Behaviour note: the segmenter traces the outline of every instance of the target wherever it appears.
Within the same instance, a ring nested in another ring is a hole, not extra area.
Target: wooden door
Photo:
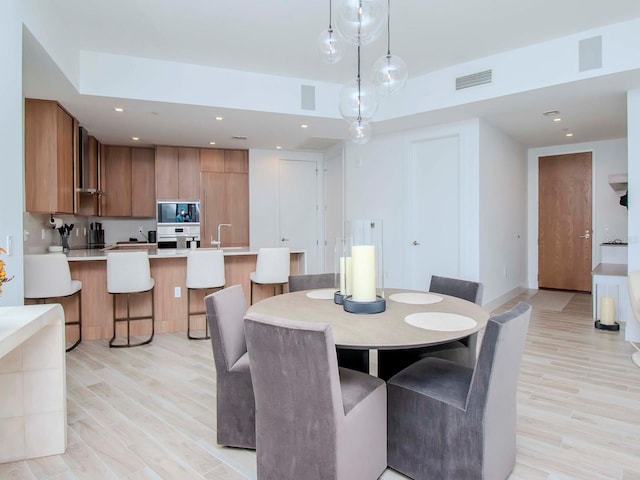
[[[131,183],[132,187],[131,210],[132,217],[156,217],[155,172],[155,154],[153,148],[131,148]]]
[[[590,292],[591,288],[592,254],[591,225],[592,199],[592,156],[590,152],[539,157],[539,192],[538,284],[539,288],[547,288]]]
[[[225,173],[226,201],[226,222],[231,224],[232,228],[223,228],[221,233],[223,245],[234,246],[249,246],[249,190],[248,175],[244,173]]]

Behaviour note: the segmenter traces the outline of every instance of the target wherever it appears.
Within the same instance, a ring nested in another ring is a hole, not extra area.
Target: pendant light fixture
[[[357,50],[358,63],[357,80],[358,89],[357,94],[358,101],[357,106],[357,117],[350,126],[350,131],[351,137],[354,143],[363,144],[367,143],[371,136],[371,127],[368,121],[362,118],[362,99],[360,67],[360,45],[358,45]],[[377,106],[377,100],[376,102],[376,108]]]
[[[407,69],[404,61],[390,52],[390,0],[342,0],[337,10],[335,28],[342,39],[357,46],[357,77],[341,89],[339,99],[339,111],[343,118],[350,123],[349,129],[352,140],[359,144],[367,143],[371,136],[371,128],[370,121],[376,113],[378,105],[378,94],[389,95],[401,89],[407,81]],[[384,28],[385,18],[387,25],[387,54],[375,62],[373,72],[373,83],[363,79],[361,75],[361,47],[371,43],[378,38]],[[330,0],[329,11],[329,28],[318,37],[317,47],[322,60],[327,63],[335,63],[343,57],[343,51],[332,28],[332,6]]]
[[[384,0],[344,0],[338,11],[336,21],[336,26],[341,36],[347,41],[353,44],[360,45],[366,45],[371,43],[379,37],[384,27],[385,11],[387,7]]]
[[[377,91],[380,95],[387,96],[395,94],[405,86],[408,78],[408,72],[406,64],[400,57],[391,54],[390,43],[390,0],[388,0],[387,21],[387,54],[379,58],[374,64],[372,68],[372,79]]]
[[[329,24],[328,29],[324,31],[319,35],[316,43],[318,54],[323,62],[329,64],[334,64],[339,62],[344,56],[344,45],[339,35],[333,30],[332,23],[332,2],[329,0]]]

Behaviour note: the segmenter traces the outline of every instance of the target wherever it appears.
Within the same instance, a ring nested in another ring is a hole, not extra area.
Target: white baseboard
[[[529,289],[522,287],[517,287],[487,303],[482,305],[484,309],[490,312],[506,303]]]

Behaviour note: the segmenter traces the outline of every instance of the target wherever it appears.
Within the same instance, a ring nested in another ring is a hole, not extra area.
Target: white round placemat
[[[471,318],[457,314],[441,312],[420,312],[405,316],[405,322],[416,327],[429,330],[442,331],[458,331],[470,329],[477,325],[476,321]]]
[[[437,295],[432,294],[428,293],[412,292],[405,292],[401,293],[397,293],[390,295],[389,299],[400,303],[413,304],[430,304],[437,303],[443,301],[443,298]]]
[[[321,290],[316,290],[310,291],[306,293],[306,296],[313,299],[321,299],[325,300],[334,299],[334,297],[335,289],[319,289]]]

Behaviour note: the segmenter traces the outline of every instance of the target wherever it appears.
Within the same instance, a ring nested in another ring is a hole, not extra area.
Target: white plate
[[[478,323],[471,318],[457,314],[441,312],[420,312],[409,315],[405,317],[405,322],[413,326],[427,330],[444,331],[459,331],[474,328]]]
[[[437,295],[432,294],[428,293],[410,292],[406,292],[402,293],[398,293],[390,295],[389,299],[400,303],[413,304],[430,304],[437,303],[443,301],[443,298]]]
[[[306,293],[306,296],[313,299],[333,300],[334,298],[335,289],[323,289],[319,290],[313,290]]]

